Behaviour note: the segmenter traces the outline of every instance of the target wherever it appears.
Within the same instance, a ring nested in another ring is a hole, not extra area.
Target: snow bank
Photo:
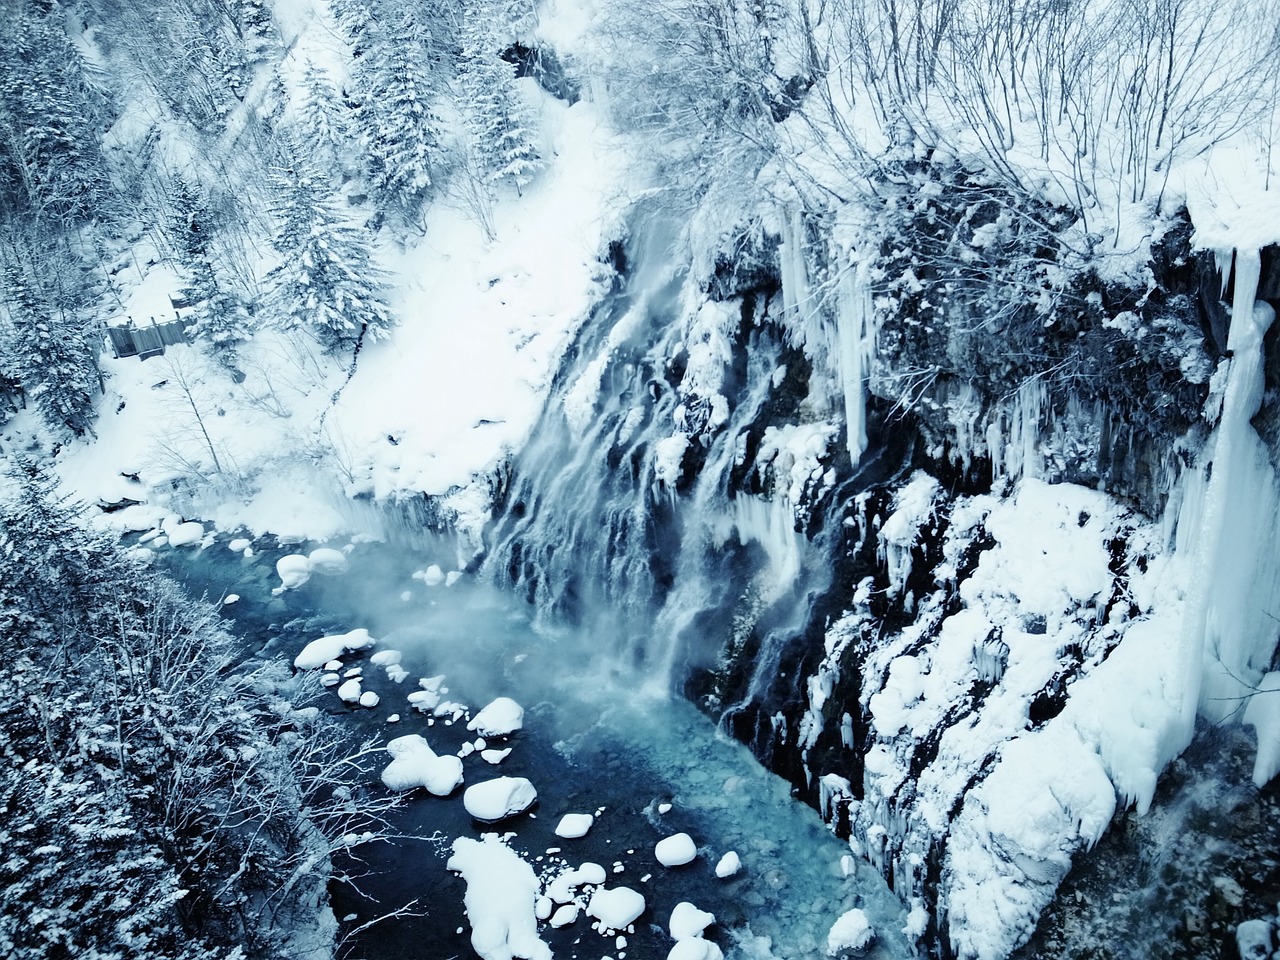
[[[538,937],[536,907],[539,884],[531,866],[493,834],[486,834],[480,841],[464,838],[455,839],[446,869],[460,873],[467,885],[464,902],[472,930],[471,945],[482,960],[510,960],[517,957],[526,960],[552,960],[552,950]]]
[[[441,756],[435,753],[424,738],[415,733],[390,740],[386,748],[393,758],[392,762],[382,771],[381,780],[387,788],[399,792],[421,787],[436,796],[446,796],[463,782],[463,764],[458,757],[449,755]]]
[[[513,777],[500,777],[473,785],[465,791],[463,801],[464,807],[470,815],[478,820],[492,822],[516,815],[528,809],[537,800],[537,791],[527,778]]]
[[[318,669],[347,653],[369,648],[375,644],[376,640],[370,636],[367,629],[359,628],[344,634],[326,636],[310,642],[303,649],[295,658],[293,666],[297,669]]]

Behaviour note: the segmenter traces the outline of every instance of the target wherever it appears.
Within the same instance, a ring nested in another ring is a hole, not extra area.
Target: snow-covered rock
[[[347,555],[339,550],[331,548],[318,548],[310,552],[307,558],[309,562],[310,572],[328,576],[344,574],[349,568],[349,561]]]
[[[359,704],[367,708],[372,708],[377,706],[380,701],[379,695],[373,691],[365,691],[360,694],[358,700]]]
[[[361,681],[359,677],[354,677],[344,682],[338,687],[337,692],[338,696],[346,703],[358,703],[362,696]]]
[[[738,873],[741,868],[741,863],[740,858],[736,851],[729,851],[722,856],[715,867],[715,873],[717,877],[722,879],[731,877]]]
[[[587,907],[587,913],[598,920],[603,931],[624,930],[642,915],[646,907],[645,897],[629,887],[598,888],[592,895]]]
[[[592,814],[578,814],[570,813],[563,816],[555,829],[556,836],[569,839],[579,838],[585,836],[595,822]]]
[[[375,644],[376,640],[370,636],[367,629],[360,628],[344,634],[322,637],[307,644],[295,658],[293,666],[297,669],[318,669],[347,653],[369,648]]]
[[[479,841],[462,837],[454,841],[452,855],[447,862],[447,868],[461,874],[467,885],[464,902],[471,927],[471,945],[482,960],[511,960],[517,956],[526,960],[552,960],[552,950],[538,937],[536,905],[539,885],[532,867],[493,834],[487,834]]]
[[[312,570],[310,560],[305,556],[298,554],[292,554],[281,557],[276,564],[276,571],[281,580],[283,590],[294,589],[306,583],[310,578]]]
[[[656,843],[654,851],[656,859],[665,867],[681,866],[692,862],[697,856],[696,844],[687,833],[679,833],[666,838]]]
[[[537,799],[536,789],[528,779],[517,777],[501,777],[473,785],[465,791],[463,801],[465,810],[476,819],[490,822],[516,815],[528,809]]]
[[[242,553],[246,548],[250,547],[252,542],[249,538],[233,538],[227,545],[229,550],[236,553]]]
[[[848,911],[838,918],[831,928],[828,935],[826,952],[828,956],[835,956],[846,950],[861,950],[868,946],[875,938],[875,933],[864,911],[856,908]]]
[[[571,924],[576,921],[580,912],[580,907],[575,903],[568,903],[557,908],[551,916],[549,921],[551,926],[555,928],[560,928]]]
[[[177,517],[166,518],[162,524],[162,528],[168,537],[170,547],[180,547],[198,543],[204,538],[204,528],[202,524],[196,521],[181,522]]]
[[[547,886],[546,895],[556,903],[566,904],[574,900],[576,888],[586,885],[596,885],[603,884],[608,876],[602,865],[586,861],[576,869],[562,871]]]
[[[682,901],[676,905],[672,912],[669,923],[669,931],[672,938],[678,940],[694,937],[701,937],[706,928],[715,922],[715,915],[709,912],[703,911],[688,901]]]
[[[426,740],[416,733],[390,740],[386,748],[393,758],[392,762],[382,771],[381,780],[387,788],[396,791],[403,791],[421,787],[436,796],[446,796],[463,782],[463,762],[455,756],[438,756],[430,747]]]
[[[696,937],[677,941],[668,954],[667,960],[723,960],[723,953],[719,946],[711,941]]]
[[[508,697],[500,697],[495,699],[474,716],[467,726],[468,730],[475,731],[484,736],[506,736],[522,728],[524,712],[520,705]]]

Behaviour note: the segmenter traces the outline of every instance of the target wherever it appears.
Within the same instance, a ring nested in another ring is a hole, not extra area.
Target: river
[[[826,956],[828,930],[844,911],[864,909],[879,935],[865,956],[883,958],[912,955],[901,933],[905,911],[874,870],[854,860],[811,808],[795,800],[787,783],[762,768],[743,746],[720,733],[709,719],[682,700],[652,695],[643,675],[627,675],[607,652],[612,638],[550,627],[526,605],[471,577],[433,588],[411,574],[429,564],[430,557],[378,543],[356,543],[349,552],[351,570],[274,596],[276,558],[305,548],[258,541],[247,559],[220,541],[200,550],[163,551],[162,563],[196,595],[241,598],[223,608],[252,655],[291,660],[307,641],[362,626],[380,640],[374,650],[398,649],[410,676],[398,685],[360,654],[347,655],[347,666],[364,666],[364,687],[382,698],[374,709],[346,706],[330,690],[319,703],[349,726],[354,746],[364,738],[422,734],[438,754],[461,752],[474,735],[460,721],[428,720],[404,700],[419,678],[446,674],[447,697],[477,710],[495,696],[510,696],[526,708],[524,728],[511,739],[512,753],[496,768],[474,753],[464,758],[466,785],[501,775],[529,778],[539,791],[532,810],[492,827],[472,820],[461,804],[462,787],[443,800],[415,791],[392,818],[400,840],[357,847],[361,860],[336,864],[358,881],[332,885],[332,902],[346,932],[411,904],[410,913],[377,922],[348,943],[354,954],[386,959],[474,957],[463,907],[464,881],[444,867],[452,840],[499,830],[544,880],[562,867],[598,862],[609,872],[608,886],[626,885],[644,894],[648,907],[625,942],[595,932],[585,917],[562,929],[539,928],[558,958],[663,959],[673,944],[666,930],[672,907],[686,900],[718,917],[706,934],[732,958],[814,958]],[[656,841],[686,831],[698,845],[698,858],[685,867],[665,868],[653,856]],[[594,828],[583,838],[564,841],[553,834],[562,814],[596,813]],[[728,851],[738,852],[743,869],[728,879],[715,876],[715,864]],[[384,790],[371,774],[369,789]]]

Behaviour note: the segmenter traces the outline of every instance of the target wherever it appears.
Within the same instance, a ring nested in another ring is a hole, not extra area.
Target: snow
[[[688,901],[681,901],[673,908],[668,927],[671,937],[676,940],[702,936],[705,929],[716,921],[715,915],[709,912],[701,910]]]
[[[297,554],[291,554],[280,558],[276,564],[277,573],[281,580],[283,589],[287,590],[296,588],[308,582],[312,571],[310,560],[305,556]]]
[[[723,960],[723,952],[716,943],[699,938],[688,938],[677,942],[668,953],[667,960]]]
[[[430,206],[422,234],[378,246],[381,266],[391,273],[389,304],[400,322],[390,339],[365,345],[349,383],[345,358],[328,358],[287,332],[261,331],[236,354],[242,380],[233,380],[225,366],[182,344],[151,360],[103,358],[106,391],[94,437],[65,445],[56,466],[69,492],[85,502],[120,500],[123,476],[138,476],[128,495],[164,506],[193,468],[214,479],[199,490],[197,512],[222,530],[324,541],[376,517],[347,499],[356,494],[388,499],[404,494],[439,496],[475,549],[490,511],[492,476],[529,437],[562,354],[612,280],[597,255],[622,233],[628,203],[643,187],[634,158],[597,103],[564,104],[525,80],[518,85],[537,116],[550,166],[518,195],[502,193],[491,206],[492,237],[486,236],[465,196],[446,193]],[[297,3],[287,11],[289,48],[279,72],[287,93],[296,98],[304,64],[313,63],[341,87],[350,55],[325,4]],[[140,250],[117,277],[123,315],[168,317],[183,279],[154,251]],[[200,169],[202,162],[187,139],[162,126],[159,152],[173,169]],[[172,366],[184,370],[209,434],[206,445],[170,375]],[[146,137],[148,124],[124,119],[108,135],[117,148]],[[584,15],[567,8],[555,17],[541,16],[539,29],[573,38],[560,21]],[[125,112],[136,119],[152,115],[142,100]],[[122,512],[101,515],[104,526],[128,522]],[[227,470],[227,482],[216,475],[208,446]],[[269,250],[255,270],[254,283],[272,264]],[[262,237],[241,238],[253,249],[263,249]],[[241,109],[232,124],[243,124],[250,111]]]
[[[573,839],[585,836],[591,828],[594,822],[594,817],[590,814],[579,814],[569,813],[562,817],[555,829],[555,835],[562,838]]]
[[[343,634],[322,637],[307,644],[294,660],[294,667],[299,670],[327,668],[330,661],[336,660],[347,653],[366,649],[373,646],[377,641],[369,635],[368,629],[358,628]]]
[[[169,517],[163,521],[162,528],[167,536],[169,545],[173,547],[180,547],[199,543],[204,536],[205,531],[203,525],[196,521],[181,521],[176,517]]]
[[[355,677],[346,681],[339,686],[337,692],[338,696],[346,703],[355,703],[359,702],[362,696],[361,681],[359,677]]]
[[[841,915],[831,928],[828,935],[826,952],[828,956],[836,956],[846,950],[859,950],[869,945],[874,938],[875,934],[864,911],[854,908]]]
[[[599,921],[598,927],[602,933],[624,930],[637,920],[646,910],[646,900],[639,892],[627,887],[602,888],[593,892],[587,907],[587,913]]]
[[[445,574],[438,564],[431,564],[423,571],[415,572],[414,578],[419,579],[427,586],[437,586],[444,582],[445,578]]]
[[[553,878],[547,886],[546,895],[557,904],[567,904],[575,898],[574,890],[580,886],[604,884],[607,876],[604,866],[586,861],[577,868],[563,871]]]
[[[344,552],[331,548],[319,548],[312,551],[308,556],[310,572],[330,576],[345,573],[349,568],[349,560]]]
[[[394,760],[381,773],[381,780],[387,788],[398,792],[422,787],[435,796],[448,796],[463,780],[463,766],[461,760],[454,756],[436,754],[424,738],[416,733],[392,739],[385,747]]]
[[[471,945],[482,960],[510,960],[517,957],[527,960],[551,960],[552,950],[538,937],[536,909],[538,882],[531,866],[493,834],[486,834],[480,841],[462,837],[454,841],[447,868],[461,874],[467,885],[464,902],[471,927]]]
[[[660,840],[655,846],[654,853],[656,858],[663,866],[670,867],[685,865],[693,861],[697,855],[697,847],[690,835],[682,832]]]
[[[477,820],[489,822],[496,821],[518,814],[528,809],[537,799],[536,789],[528,779],[519,777],[501,777],[475,784],[465,790],[463,801],[466,811]]]
[[[358,700],[359,704],[367,708],[372,708],[377,706],[380,701],[379,695],[373,691],[365,691],[360,694]]]
[[[715,869],[715,874],[718,878],[725,879],[735,875],[741,870],[741,861],[739,855],[736,851],[729,851],[723,855],[717,863]]]
[[[508,697],[500,697],[490,702],[466,724],[469,731],[475,731],[486,737],[507,736],[522,728],[524,712],[520,705]]]
[[[1255,785],[1261,789],[1280,772],[1280,672],[1273,671],[1266,674],[1259,683],[1256,691],[1250,695],[1243,717],[1243,723],[1254,728],[1257,739],[1257,750],[1252,778]]]

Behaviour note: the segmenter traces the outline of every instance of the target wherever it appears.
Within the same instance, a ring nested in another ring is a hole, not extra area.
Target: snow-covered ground
[[[423,236],[410,235],[405,245],[382,243],[380,260],[392,277],[387,298],[399,325],[390,339],[365,345],[348,383],[347,358],[326,358],[301,338],[264,330],[242,349],[236,363],[243,381],[195,348],[176,346],[149,360],[103,358],[106,387],[94,436],[61,449],[56,466],[69,491],[88,503],[138,499],[155,505],[154,522],[171,513],[199,515],[226,530],[244,529],[296,539],[325,540],[354,525],[344,499],[361,494],[385,498],[448,495],[463,528],[474,533],[488,515],[487,477],[525,442],[568,343],[613,279],[602,258],[610,241],[620,238],[638,179],[630,154],[596,105],[586,100],[567,106],[525,79],[520,86],[538,116],[547,166],[519,196],[511,189],[492,204],[489,236],[464,198],[448,192],[431,205]],[[133,251],[117,280],[122,289],[121,318],[170,320],[181,278],[146,249]],[[286,81],[302,62],[319,63],[339,77],[343,68],[331,22],[304,4],[282,6],[283,28],[294,42],[283,70]],[[564,23],[547,17],[542,28],[563,43],[581,33],[581,11],[573,8]],[[8,438],[19,447],[38,431],[22,416],[9,425]]]

